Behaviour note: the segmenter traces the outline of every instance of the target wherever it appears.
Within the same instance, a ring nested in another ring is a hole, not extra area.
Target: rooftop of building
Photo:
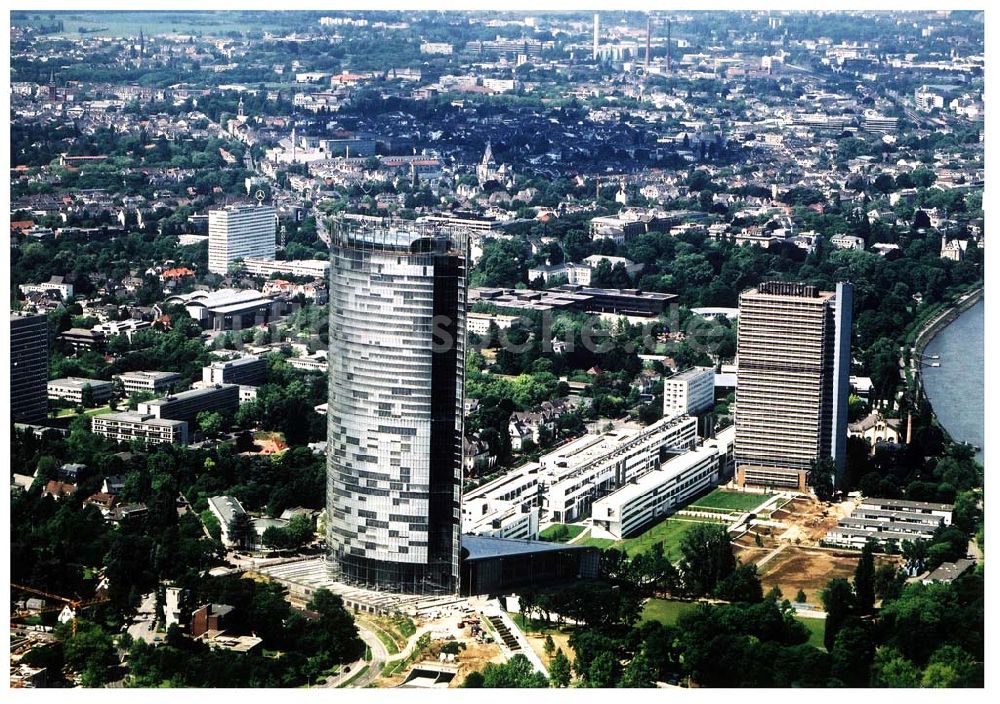
[[[170,402],[189,400],[213,394],[225,389],[238,389],[238,385],[232,384],[214,384],[207,387],[189,390],[165,396],[163,398],[142,402],[148,405],[161,405]]]
[[[151,426],[158,427],[178,427],[187,423],[185,421],[164,419],[157,418],[150,414],[146,414],[135,412],[122,412],[118,413],[111,413],[95,416],[95,419],[105,422],[140,423]]]
[[[235,497],[227,496],[217,496],[208,498],[209,503],[222,518],[227,523],[235,517],[246,513],[239,501]]]
[[[67,378],[56,379],[48,381],[48,386],[55,386],[73,388],[81,390],[86,386],[91,386],[91,387],[108,385],[113,382],[104,380],[75,377],[65,377]]]
[[[568,545],[560,543],[551,543],[543,541],[503,538],[499,538],[491,536],[471,535],[466,534],[461,536],[461,541],[465,562],[500,557],[510,557],[529,554],[547,553],[570,550],[586,550],[585,546]]]

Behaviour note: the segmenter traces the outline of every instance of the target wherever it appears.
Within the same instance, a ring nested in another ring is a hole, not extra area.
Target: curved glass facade
[[[331,255],[327,505],[328,519],[327,538],[336,579],[368,587],[409,593],[458,592],[464,378],[467,239],[463,236],[404,224],[345,228],[334,234]]]

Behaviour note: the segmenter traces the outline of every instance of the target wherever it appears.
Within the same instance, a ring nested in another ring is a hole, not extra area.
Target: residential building
[[[274,259],[276,248],[275,240],[277,223],[276,211],[272,206],[242,204],[209,211],[209,271],[220,274],[226,274],[230,263],[235,260],[250,257],[266,259]]]
[[[10,398],[11,420],[16,423],[40,424],[45,421],[47,414],[48,344],[48,324],[46,315],[30,315],[15,311],[10,314]]]
[[[188,422],[181,420],[173,420],[157,418],[153,414],[133,412],[95,415],[91,420],[91,428],[93,433],[110,439],[116,442],[128,442],[135,440],[149,444],[165,443],[186,445],[188,441]]]
[[[664,400],[663,417],[672,417],[678,415],[689,415],[693,416],[712,410],[715,404],[715,370],[711,367],[694,367],[668,377],[663,380],[663,396]]]
[[[841,518],[836,526],[827,533],[823,543],[834,546],[860,549],[870,540],[876,540],[884,546],[891,543],[897,548],[906,540],[913,542],[929,540],[940,525],[951,525],[953,505],[947,504],[876,498],[864,498],[848,517]]]
[[[466,232],[402,221],[362,222],[345,220],[332,236],[331,253],[328,436],[328,545],[336,577],[342,581],[409,593],[457,593],[459,588],[460,516],[463,434],[467,237]]]
[[[85,390],[89,387],[93,403],[99,405],[105,403],[112,397],[114,384],[110,381],[72,377],[53,380],[47,383],[47,394],[49,399],[69,401],[78,404],[83,403]]]
[[[112,377],[121,383],[122,388],[126,395],[143,392],[156,394],[168,391],[181,380],[181,375],[175,372],[153,371],[131,371]]]
[[[736,405],[736,449],[737,479],[740,484],[790,488],[806,491],[809,470],[816,459],[833,458],[835,465],[835,484],[840,485],[846,457],[846,447],[852,317],[852,288],[850,283],[838,283],[836,292],[820,292],[816,287],[799,283],[767,282],[740,295]]]
[[[74,288],[72,284],[65,282],[63,276],[52,276],[49,281],[38,284],[23,284],[19,286],[20,291],[25,294],[33,292],[40,292],[53,291],[57,292],[63,301],[67,301],[73,298],[74,292]]]
[[[234,384],[216,384],[207,388],[195,389],[153,400],[139,403],[137,409],[140,414],[150,415],[158,419],[181,420],[191,423],[196,421],[199,412],[235,413],[239,404],[239,386]]]
[[[204,385],[221,384],[233,384],[253,386],[264,384],[266,380],[268,364],[267,360],[259,357],[248,355],[229,360],[213,362],[202,369],[202,380]]]

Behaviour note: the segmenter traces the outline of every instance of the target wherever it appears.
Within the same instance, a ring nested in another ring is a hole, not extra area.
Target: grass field
[[[630,557],[644,552],[652,548],[654,544],[662,541],[665,555],[671,560],[675,562],[680,559],[680,543],[685,533],[700,523],[709,521],[698,521],[674,518],[668,518],[655,525],[639,536],[618,541],[592,537],[584,540],[581,544],[602,549],[613,546],[624,549]]]
[[[660,599],[649,599],[646,603],[640,618],[641,622],[650,621],[658,621],[666,625],[674,625],[682,614],[695,610],[699,607],[699,602],[690,602]],[[796,620],[807,628],[810,635],[808,644],[820,649],[824,649],[824,642],[825,620],[821,619],[796,617]]]
[[[748,511],[758,506],[774,496],[774,494],[760,494],[739,492],[718,489],[692,503],[687,507],[694,509],[701,507],[737,511]]]
[[[90,417],[114,412],[108,405],[105,405],[94,408],[85,409],[83,415]],[[75,408],[65,408],[60,410],[57,416],[59,418],[68,417],[72,417],[77,415]]]
[[[698,607],[698,602],[690,602],[660,599],[649,599],[646,603],[640,618],[642,622],[649,621],[658,621],[666,625],[673,625],[682,614],[694,610]]]
[[[555,524],[548,527],[544,530],[540,532],[539,537],[543,540],[554,542],[567,542],[576,537],[586,529],[584,526],[564,524]],[[556,537],[560,529],[565,529],[565,533],[561,538]]]

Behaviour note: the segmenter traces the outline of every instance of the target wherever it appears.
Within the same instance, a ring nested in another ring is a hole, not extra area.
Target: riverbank
[[[953,366],[960,360],[973,366],[969,371],[979,378],[981,394],[982,362],[982,350],[978,351],[978,362],[973,361],[965,348],[956,348],[955,334],[959,335],[963,342],[982,345],[982,311],[971,318],[981,322],[966,332],[969,322],[961,317],[983,303],[983,288],[978,288],[962,295],[953,303],[937,312],[920,327],[912,343],[907,377],[918,403],[927,404],[937,426],[951,442],[967,442],[977,447],[977,459],[982,462],[982,447],[984,440],[981,424],[983,408],[981,399],[977,404],[970,403],[977,392],[977,385],[964,375],[954,376]],[[940,361],[931,368],[925,360],[928,354]],[[965,327],[958,333],[945,333],[954,324]]]
[[[980,287],[964,294],[950,306],[941,311],[919,329],[911,348],[911,357],[918,357],[923,354],[926,347],[934,337],[967,310],[978,303],[983,299],[984,289]],[[916,370],[919,377],[919,363]]]

